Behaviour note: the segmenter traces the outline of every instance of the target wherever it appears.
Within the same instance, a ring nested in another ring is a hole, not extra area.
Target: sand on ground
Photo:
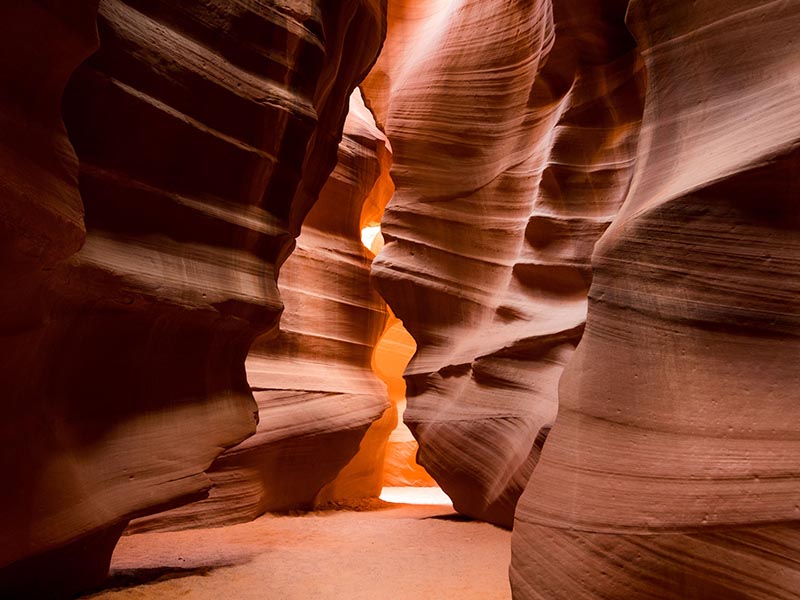
[[[451,506],[398,504],[375,501],[360,510],[328,510],[293,516],[266,515],[250,523],[218,528],[123,536],[113,556],[111,576],[106,589],[83,598],[99,599],[284,600],[503,600],[511,597],[507,574],[510,557],[510,532],[485,523],[469,521],[454,513]]]

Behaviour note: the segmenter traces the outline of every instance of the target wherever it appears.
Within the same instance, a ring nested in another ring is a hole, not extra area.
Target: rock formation
[[[0,8],[4,33],[0,63],[2,132],[0,209],[3,219],[2,376],[5,412],[0,438],[5,494],[0,515],[0,596],[64,596],[103,577],[116,539],[128,520],[202,497],[210,485],[204,471],[221,451],[252,435],[257,419],[243,364],[250,344],[258,334],[275,329],[282,307],[274,280],[333,165],[350,94],[376,57],[385,32],[381,1],[253,3],[218,0],[194,4],[175,0],[102,0],[99,9],[99,50],[72,76],[62,104],[72,152],[57,109],[71,71],[96,47],[95,3],[22,0]]]
[[[0,382],[3,416],[0,426],[0,464],[4,488],[0,505],[0,596],[10,597],[26,586],[40,565],[32,558],[45,552],[51,578],[65,577],[77,566],[87,579],[104,576],[107,566],[87,555],[86,564],[73,554],[80,550],[63,510],[69,500],[61,495],[76,491],[70,480],[71,454],[62,455],[57,422],[58,413],[49,409],[53,402],[46,402],[48,358],[43,355],[48,347],[48,291],[55,267],[80,249],[85,237],[82,203],[78,189],[78,164],[59,113],[62,93],[73,70],[98,46],[95,24],[96,0],[69,3],[23,1],[0,4],[0,217]],[[109,556],[121,527],[108,521],[80,531],[92,551]],[[71,484],[64,492],[53,491],[63,483]]]
[[[378,343],[373,358],[373,368],[378,376],[386,383],[390,400],[397,408],[398,424],[388,438],[384,468],[383,485],[393,487],[422,486],[433,487],[437,485],[430,475],[418,464],[416,459],[419,448],[418,444],[403,419],[407,404],[406,397],[406,387],[403,375],[408,364],[416,350],[416,344],[399,319],[390,311],[387,327]]]
[[[385,140],[357,90],[352,95],[337,164],[306,219],[295,250],[282,267],[278,283],[285,306],[279,333],[270,332],[255,340],[246,362],[247,376],[259,407],[260,421],[255,435],[218,458],[207,472],[213,484],[208,499],[131,523],[130,532],[214,525],[250,520],[268,511],[312,507],[327,501],[380,495],[384,447],[397,417],[388,402],[386,389],[371,368],[374,347],[383,330],[387,315],[384,303],[369,282],[372,255],[361,243],[362,206],[385,205],[392,190],[384,184],[392,160]]]
[[[133,518],[132,531],[230,523],[275,510],[378,494],[381,484],[430,482],[412,459],[418,439],[420,460],[463,513],[508,527],[513,523],[511,578],[515,597],[526,600],[797,600],[800,587],[800,374],[800,110],[800,2],[621,0],[389,0],[386,48],[386,0],[205,0],[14,0],[0,5],[0,385],[3,391],[0,466],[5,493],[0,502],[0,597],[66,597],[101,580],[118,537]],[[362,228],[380,223],[385,244],[371,271],[380,299],[370,285],[371,252],[359,243]],[[407,427],[389,438],[404,389],[393,377],[417,345],[407,372]],[[388,437],[390,473],[381,477]]]
[[[517,510],[513,539],[512,583],[516,599],[629,599],[633,600],[796,599],[800,588],[800,446],[797,360],[800,356],[800,110],[800,3],[754,1],[682,3],[633,0],[627,18],[645,60],[648,77],[645,114],[632,185],[620,215],[598,244],[592,262],[594,273],[586,333],[561,380],[559,414],[540,461]]]
[[[381,225],[387,244],[372,268],[380,291],[419,345],[406,373],[409,406],[404,418],[420,444],[420,461],[447,492],[460,512],[507,526],[511,524],[516,502],[536,461],[546,432],[556,416],[558,378],[582,333],[590,274],[588,262],[594,243],[613,218],[627,190],[642,108],[643,77],[639,57],[622,21],[626,3],[592,7],[542,1],[525,4],[478,0],[444,0],[437,2],[390,2],[387,45],[363,87],[394,148],[393,180],[398,188]]]

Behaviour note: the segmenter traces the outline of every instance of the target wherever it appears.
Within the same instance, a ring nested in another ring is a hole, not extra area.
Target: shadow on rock
[[[234,566],[238,563],[189,567],[171,566],[113,570],[102,586],[83,596],[78,597],[89,600],[99,593],[120,590],[175,579],[197,576],[206,576],[216,569]]]

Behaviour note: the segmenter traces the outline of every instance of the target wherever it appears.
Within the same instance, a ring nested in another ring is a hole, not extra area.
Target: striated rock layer
[[[515,597],[527,599],[644,599],[663,600],[754,599],[797,599],[800,588],[800,445],[797,361],[800,357],[800,111],[800,3],[746,1],[693,3],[691,10],[678,3],[634,0],[627,20],[640,46],[648,72],[647,102],[633,183],[620,215],[598,244],[592,260],[594,272],[586,334],[561,380],[559,414],[538,466],[518,507],[513,537],[512,583]]]
[[[282,308],[275,283],[276,273],[334,164],[349,95],[376,57],[383,37],[383,8],[378,0],[326,3],[147,0],[102,0],[99,9],[99,51],[73,75],[63,101],[64,119],[80,165],[80,174],[57,110],[70,71],[96,47],[95,4],[21,1],[0,9],[4,29],[0,75],[3,79],[0,205],[3,219],[2,367],[4,417],[0,437],[4,486],[14,492],[3,496],[0,517],[0,596],[63,595],[103,577],[116,539],[131,517],[158,511],[203,496],[211,483],[203,472],[221,451],[252,435],[258,418],[243,365],[254,336],[275,328]]]
[[[349,497],[378,496],[381,486],[383,447],[396,418],[389,410],[386,389],[371,368],[372,353],[386,321],[385,304],[369,284],[371,255],[361,242],[361,216],[363,204],[385,204],[392,190],[383,185],[392,160],[385,140],[356,90],[352,95],[337,164],[305,222],[295,250],[280,270],[279,287],[286,307],[278,334],[268,333],[255,340],[246,361],[247,376],[259,407],[260,422],[255,435],[218,458],[207,472],[214,486],[206,500],[131,523],[130,531],[206,526],[250,520],[269,510],[309,508],[323,502]],[[353,460],[347,471],[341,472]]]
[[[642,109],[643,77],[640,60],[622,20],[625,2],[586,7],[575,3],[444,0],[437,2],[390,2],[387,45],[363,87],[394,148],[393,179],[398,189],[381,224],[387,243],[372,269],[379,289],[419,346],[407,370],[408,404],[405,419],[420,444],[419,460],[453,500],[458,511],[510,527],[516,502],[537,460],[545,436],[557,413],[557,380],[582,334],[590,279],[589,254],[621,204],[629,182]]]

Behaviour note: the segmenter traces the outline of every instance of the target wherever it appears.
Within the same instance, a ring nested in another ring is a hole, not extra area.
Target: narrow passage
[[[84,598],[107,599],[278,600],[503,600],[511,597],[507,574],[510,557],[510,533],[489,524],[465,520],[444,504],[399,504],[374,500],[340,510],[320,511],[294,516],[265,515],[253,522],[219,528],[123,536],[115,552],[107,589]],[[407,502],[440,500],[430,496],[430,490],[407,488],[401,491]]]

